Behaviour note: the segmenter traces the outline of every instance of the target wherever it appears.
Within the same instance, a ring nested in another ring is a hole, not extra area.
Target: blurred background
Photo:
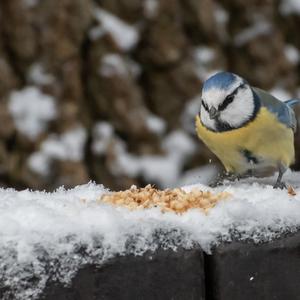
[[[27,188],[52,190],[61,185],[70,187],[93,180],[115,190],[127,188],[133,184],[141,186],[151,182],[161,188],[206,181],[212,175],[218,164],[217,160],[196,137],[194,130],[194,118],[199,110],[199,98],[203,81],[218,70],[229,70],[242,76],[252,84],[273,92],[275,96],[283,100],[300,95],[300,0],[219,0],[0,0],[0,185],[4,187]],[[296,136],[297,158],[300,153],[300,133]],[[298,159],[293,169],[300,169],[300,159]]]

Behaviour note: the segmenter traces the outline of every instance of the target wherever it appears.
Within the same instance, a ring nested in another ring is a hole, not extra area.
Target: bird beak
[[[210,119],[216,119],[219,115],[220,114],[218,110],[214,107],[211,107],[209,111],[209,115]]]

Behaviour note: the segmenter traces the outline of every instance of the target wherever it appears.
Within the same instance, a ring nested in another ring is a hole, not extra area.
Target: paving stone
[[[300,299],[300,232],[279,238],[280,239],[271,242],[257,245],[252,243],[238,242],[234,242],[217,247],[211,256],[205,255],[206,272],[207,300],[296,300]]]
[[[203,253],[200,249],[186,250],[181,249],[176,252],[169,250],[159,250],[154,253],[147,253],[142,256],[129,256],[117,257],[113,259],[108,263],[100,268],[93,265],[87,266],[79,271],[73,280],[71,286],[67,288],[57,284],[49,283],[41,299],[48,300],[90,300],[94,299],[125,300],[174,300],[191,299],[204,300],[205,296]]]

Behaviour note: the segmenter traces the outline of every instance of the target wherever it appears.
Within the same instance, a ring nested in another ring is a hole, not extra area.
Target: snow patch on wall
[[[150,18],[154,18],[157,14],[159,9],[159,1],[157,0],[144,0],[143,2],[144,6],[144,10],[146,17]]]
[[[234,42],[236,46],[240,47],[244,45],[259,36],[262,36],[271,34],[273,27],[272,29],[272,24],[264,20],[256,20],[253,25],[247,28],[246,28],[236,35],[234,39]]]
[[[94,15],[96,19],[100,24],[100,25],[93,28],[89,32],[91,39],[96,40],[102,37],[104,34],[109,33],[112,37],[117,45],[123,50],[128,51],[132,49],[137,43],[139,39],[139,33],[135,27],[128,24],[116,16],[105,10],[98,8],[94,9]]]
[[[131,177],[135,177],[142,176],[147,181],[159,183],[164,187],[171,187],[175,185],[179,177],[185,162],[196,150],[196,145],[192,138],[187,135],[183,130],[177,130],[172,132],[164,138],[162,145],[165,154],[161,155],[135,155],[127,152],[125,145],[122,143],[117,144],[115,148],[115,154],[116,160],[113,162],[111,172],[116,175],[120,175],[125,174]]]
[[[51,162],[54,160],[75,161],[80,161],[83,159],[84,151],[84,147],[87,136],[86,131],[81,125],[75,128],[64,133],[60,135],[54,134],[49,136],[41,145],[39,151],[34,153],[29,157],[28,161],[28,165],[31,170],[37,173],[45,176],[49,175]]]
[[[23,0],[23,2],[27,7],[31,8],[37,6],[41,0]]]
[[[128,152],[125,143],[115,135],[113,128],[108,122],[98,122],[93,130],[93,138],[92,149],[93,153],[100,156],[108,153],[116,159],[110,161],[108,165],[110,172],[116,176],[142,177],[147,181],[159,184],[165,187],[171,187],[176,184],[186,161],[196,150],[196,143],[188,134],[181,130],[177,130],[170,133],[163,139],[162,148],[164,154],[147,154],[139,155]],[[163,134],[165,129],[165,124],[157,116],[149,115],[147,121],[148,126],[150,126],[152,131],[158,134]]]
[[[280,13],[285,16],[287,16],[291,14],[300,14],[300,4],[299,0],[281,0],[279,8]]]
[[[47,73],[45,70],[43,65],[39,63],[35,63],[37,64],[34,64],[30,67],[28,75],[28,80],[31,84],[40,85],[48,85],[53,83],[55,79],[53,75]]]
[[[125,58],[118,54],[110,53],[112,54],[107,54],[102,58],[101,63],[99,70],[99,74],[102,76],[107,77],[111,77],[116,76],[125,77],[131,74],[134,78],[139,76],[141,72],[141,68],[139,64],[132,60],[128,58]]]
[[[198,184],[200,182],[207,185],[211,183],[216,176],[217,176],[218,170],[215,164],[207,164],[207,165],[189,170],[183,173],[181,177],[178,179],[177,186],[182,186]]]
[[[159,135],[162,135],[165,131],[167,126],[165,121],[161,118],[153,114],[148,114],[146,117],[146,125],[150,131],[155,133]]]
[[[276,86],[269,91],[270,93],[271,94],[279,100],[281,101],[285,101],[291,99],[292,97],[292,95],[285,89],[279,86]]]
[[[294,46],[290,44],[287,44],[284,49],[284,52],[287,59],[291,64],[296,65],[299,63],[300,59],[300,53],[298,49]]]
[[[9,102],[8,106],[9,110],[13,117],[14,122],[18,130],[24,135],[30,139],[34,140],[43,132],[47,129],[48,122],[54,120],[57,115],[56,104],[54,98],[41,92],[37,87],[30,86],[18,91],[15,91],[10,94]]]
[[[181,117],[181,120],[183,128],[188,132],[193,135],[196,135],[195,126],[195,121],[196,115],[198,115],[200,111],[201,103],[201,97],[199,94],[198,96],[190,100],[186,105],[183,113]]]
[[[114,130],[112,126],[109,122],[102,121],[96,123],[93,129],[93,137],[92,150],[94,154],[103,155],[108,151],[109,146],[112,141],[112,139],[114,134]]]
[[[229,20],[229,15],[228,11],[227,11],[219,4],[215,4],[215,8],[213,12],[214,13],[214,17],[217,23],[222,26],[226,26]]]
[[[192,54],[195,62],[195,71],[200,80],[204,81],[218,71],[214,70],[211,66],[211,65],[214,61],[216,57],[216,54],[214,49],[213,48],[202,45],[195,48]]]

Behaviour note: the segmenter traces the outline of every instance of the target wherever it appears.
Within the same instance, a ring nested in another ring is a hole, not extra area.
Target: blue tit
[[[227,72],[219,72],[208,79],[203,85],[200,111],[196,118],[196,130],[199,137],[220,160],[224,166],[227,174],[234,174],[237,178],[247,174],[261,176],[274,173],[275,171],[279,172],[274,188],[282,188],[286,186],[282,179],[283,174],[294,161],[295,157],[294,140],[294,134],[297,124],[292,106],[300,102],[300,100],[294,99],[282,102],[270,94],[258,88],[252,87],[242,78],[235,74]]]

